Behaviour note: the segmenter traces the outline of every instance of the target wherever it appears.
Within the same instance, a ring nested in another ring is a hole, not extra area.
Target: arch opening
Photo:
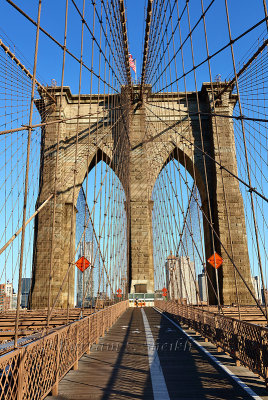
[[[89,165],[88,171],[78,195],[76,206],[77,210],[76,221],[76,245],[77,253],[76,258],[85,257],[91,264],[83,274],[78,268],[75,274],[75,302],[77,307],[97,307],[110,304],[127,296],[127,274],[128,270],[127,263],[127,253],[128,249],[127,242],[127,219],[125,203],[126,199],[125,191],[120,180],[114,171],[110,166],[109,158],[102,153],[97,152]]]
[[[186,302],[190,304],[208,303],[208,287],[205,266],[206,260],[204,234],[201,193],[199,191],[199,187],[203,190],[202,183],[196,184],[197,180],[189,161],[185,162],[186,158],[180,150],[175,153],[180,155],[175,159],[172,153],[170,158],[165,163],[156,180],[152,193],[152,199],[154,203],[152,215],[154,268],[155,292],[162,297],[162,289],[166,287],[169,298]],[[202,196],[204,200],[204,190]]]

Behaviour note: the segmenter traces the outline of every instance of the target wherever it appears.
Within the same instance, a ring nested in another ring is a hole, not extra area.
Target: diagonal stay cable
[[[267,198],[243,180],[233,173],[227,168],[217,161],[205,151],[203,151],[200,147],[193,143],[186,137],[180,133],[172,126],[171,126],[164,120],[156,114],[148,107],[145,105],[146,108],[163,123],[170,129],[174,131],[174,132],[178,134],[185,140],[193,147],[203,154],[203,155],[211,160],[216,164],[222,169],[223,169],[240,182],[248,188],[250,192],[253,192],[259,196],[268,203],[268,198]],[[146,140],[145,142],[148,142],[153,141],[157,138],[163,134],[163,132],[161,133],[156,135],[152,138]]]

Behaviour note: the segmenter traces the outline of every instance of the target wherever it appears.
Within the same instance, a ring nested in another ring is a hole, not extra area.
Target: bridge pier
[[[54,235],[52,231],[53,221],[54,198],[52,198],[49,203],[35,218],[35,232],[33,262],[32,286],[29,300],[31,309],[48,308],[49,279],[50,265],[52,261],[52,273],[51,280],[52,288],[50,305],[52,306],[58,295],[57,308],[66,308],[68,299],[68,278],[63,284],[63,279],[66,274],[69,267],[69,250],[71,245],[73,253],[75,246],[75,235],[72,236],[72,245],[71,242],[71,231],[73,208],[71,193],[71,183],[68,188],[64,185],[64,181],[74,174],[65,168],[71,164],[70,157],[64,158],[63,151],[59,156],[57,170],[57,191],[54,230]],[[39,194],[37,201],[36,208],[38,208],[50,195],[54,193],[54,185],[55,179],[57,138],[59,134],[60,147],[66,139],[67,134],[66,123],[48,125],[42,130]],[[51,107],[46,97],[37,103],[37,107],[41,109],[46,107],[47,111],[46,122],[59,119],[60,115],[59,104],[55,107]],[[74,269],[71,268],[69,274],[70,295],[69,300],[71,307],[74,306]],[[52,243],[54,250],[52,256]],[[61,117],[65,117],[64,111]]]
[[[150,160],[148,156],[147,147],[143,142],[146,130],[146,112],[145,107],[140,101],[134,102],[131,115],[129,137],[131,146],[129,160],[129,182],[130,204],[130,255],[131,253],[130,264],[131,274],[130,279],[131,293],[154,293],[154,287],[153,244],[152,221],[153,200],[151,200],[150,179],[151,175],[150,171],[151,169]],[[139,87],[137,87],[137,96],[139,93]]]
[[[236,95],[232,94],[232,90],[230,87],[215,103],[215,109],[213,108],[211,83],[203,84],[203,90],[206,94],[207,98],[208,113],[221,115],[227,117],[211,116],[209,122],[211,133],[209,154],[219,163],[208,164],[213,168],[210,174],[210,196],[211,208],[213,215],[212,219],[216,233],[214,235],[215,250],[221,255],[224,261],[222,266],[219,270],[221,300],[223,304],[227,304],[237,303],[237,298],[236,289],[238,293],[238,300],[240,304],[253,304],[253,300],[248,290],[235,270],[233,262],[241,273],[246,282],[253,292],[248,249],[243,199],[240,190],[238,180],[233,177],[231,173],[238,177],[235,142],[233,122],[231,118],[237,99]],[[211,235],[206,230],[212,231],[204,221],[206,256],[213,254]],[[214,86],[214,93],[215,99],[218,92],[217,83]],[[207,262],[207,267],[211,275],[215,273]],[[220,167],[222,164],[230,173],[225,170]]]
[[[243,203],[238,181],[225,170],[221,169],[213,160],[223,165],[232,173],[237,175],[237,165],[233,125],[231,118],[236,101],[236,97],[230,88],[218,99],[214,111],[210,83],[205,83],[198,95],[201,114],[197,114],[198,109],[196,93],[151,93],[151,87],[145,85],[142,102],[139,97],[140,87],[134,86],[132,104],[125,102],[128,115],[128,136],[126,141],[121,123],[113,124],[120,114],[120,96],[84,95],[80,97],[80,115],[87,115],[90,108],[92,116],[79,120],[78,126],[75,118],[77,114],[78,96],[72,95],[69,88],[64,88],[63,103],[60,114],[60,88],[53,88],[56,99],[56,105],[53,109],[45,96],[40,100],[39,109],[46,110],[44,123],[56,120],[61,116],[68,120],[59,124],[46,125],[42,137],[40,183],[38,206],[53,193],[56,163],[57,136],[59,133],[60,147],[57,174],[58,174],[55,225],[54,234],[52,239],[52,223],[53,201],[37,215],[35,226],[35,242],[33,268],[33,282],[31,294],[31,308],[46,308],[48,303],[49,268],[52,261],[52,303],[56,298],[69,266],[69,253],[71,238],[72,212],[77,200],[79,192],[87,172],[96,165],[99,153],[103,160],[112,160],[111,166],[121,181],[126,193],[126,207],[128,211],[129,289],[133,292],[154,292],[154,282],[152,215],[153,203],[151,199],[153,187],[159,174],[171,157],[176,158],[194,178],[200,193],[202,202],[206,259],[213,255],[213,247],[224,259],[223,266],[218,269],[221,301],[224,305],[237,302],[235,278],[240,304],[251,304],[252,300],[243,282],[234,271],[233,264],[226,254],[223,245],[250,288],[252,288]],[[77,125],[79,130],[78,135],[78,159],[74,207],[72,201],[75,162],[74,149],[76,139]],[[63,286],[58,298],[57,307],[67,307],[67,281]],[[70,270],[70,305],[74,306],[74,268]],[[207,262],[207,269],[211,279],[215,286],[215,271]],[[213,289],[209,284],[209,295],[211,305],[217,302]],[[99,124],[99,107],[103,107],[102,119],[109,122]],[[124,157],[120,160],[120,149],[128,143],[130,147],[123,152]],[[127,99],[129,88],[124,87],[121,94],[122,98]],[[106,125],[110,123],[114,127],[107,132]],[[73,254],[75,233],[74,231],[71,248]],[[213,89],[217,95],[218,84],[214,84]],[[202,140],[207,157],[202,153]],[[226,115],[226,118],[213,115],[215,114]],[[114,150],[119,137],[119,146]],[[54,251],[52,255],[52,240],[54,244]],[[199,117],[201,118],[201,133]]]

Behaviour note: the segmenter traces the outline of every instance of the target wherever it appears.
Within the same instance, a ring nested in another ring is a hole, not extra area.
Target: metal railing
[[[237,365],[243,364],[264,379],[267,387],[268,383],[268,329],[264,327],[243,321],[221,315],[217,315],[211,312],[196,308],[191,306],[178,304],[173,301],[161,301],[155,301],[155,306],[159,309],[169,314],[181,323],[186,325],[194,330],[213,343],[219,348],[223,350],[236,360]]]
[[[58,394],[58,383],[71,368],[78,369],[78,360],[86,353],[90,352],[90,346],[98,341],[99,338],[104,335],[105,331],[113,325],[119,317],[128,307],[128,301],[123,301],[99,311],[47,335],[40,339],[26,345],[0,357],[0,400],[31,400],[44,399],[51,391],[54,396]]]

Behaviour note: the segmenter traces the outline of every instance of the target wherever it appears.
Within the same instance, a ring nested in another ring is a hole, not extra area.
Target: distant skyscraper
[[[10,309],[10,297],[7,297],[6,292],[6,287],[5,289],[6,284],[0,284],[0,311],[2,312],[6,311]]]
[[[0,311],[6,311],[13,308],[12,306],[13,306],[12,300],[13,298],[13,284],[8,281],[6,282],[8,283],[0,284]]]
[[[17,294],[15,293],[13,293],[11,301],[11,309],[15,310],[17,307]]]
[[[82,273],[78,268],[77,271],[77,306],[80,307],[82,306],[83,296],[83,275],[84,277],[84,289],[87,293],[84,301],[84,306],[88,308],[91,304],[91,296],[95,296],[93,294],[94,287],[93,289],[93,277],[91,273],[91,266],[90,266]],[[85,253],[84,250],[84,243],[81,243],[80,247],[80,251],[78,256],[79,258],[83,256],[91,263],[93,262],[93,242],[86,242],[85,245]]]
[[[196,304],[197,302],[196,286],[195,279],[195,270],[193,262],[192,263],[188,257],[176,257],[171,253],[166,262],[166,282],[169,295],[170,299],[186,299],[188,304]]]
[[[198,275],[198,284],[201,301],[206,302],[207,302],[207,278],[205,273],[203,271],[202,273]]]
[[[263,289],[261,290],[262,296],[262,304],[265,304],[265,300],[266,298],[266,303],[268,303],[268,291],[267,289],[263,290]]]
[[[28,299],[30,291],[31,283],[31,278],[22,278],[21,285],[21,307],[23,308],[27,308],[28,304]]]
[[[5,285],[5,290],[6,296],[11,298],[13,293],[13,284],[8,281],[7,282]]]
[[[259,276],[256,276],[252,277],[252,282],[255,293],[256,298],[261,302],[262,302],[262,288],[260,278]]]

